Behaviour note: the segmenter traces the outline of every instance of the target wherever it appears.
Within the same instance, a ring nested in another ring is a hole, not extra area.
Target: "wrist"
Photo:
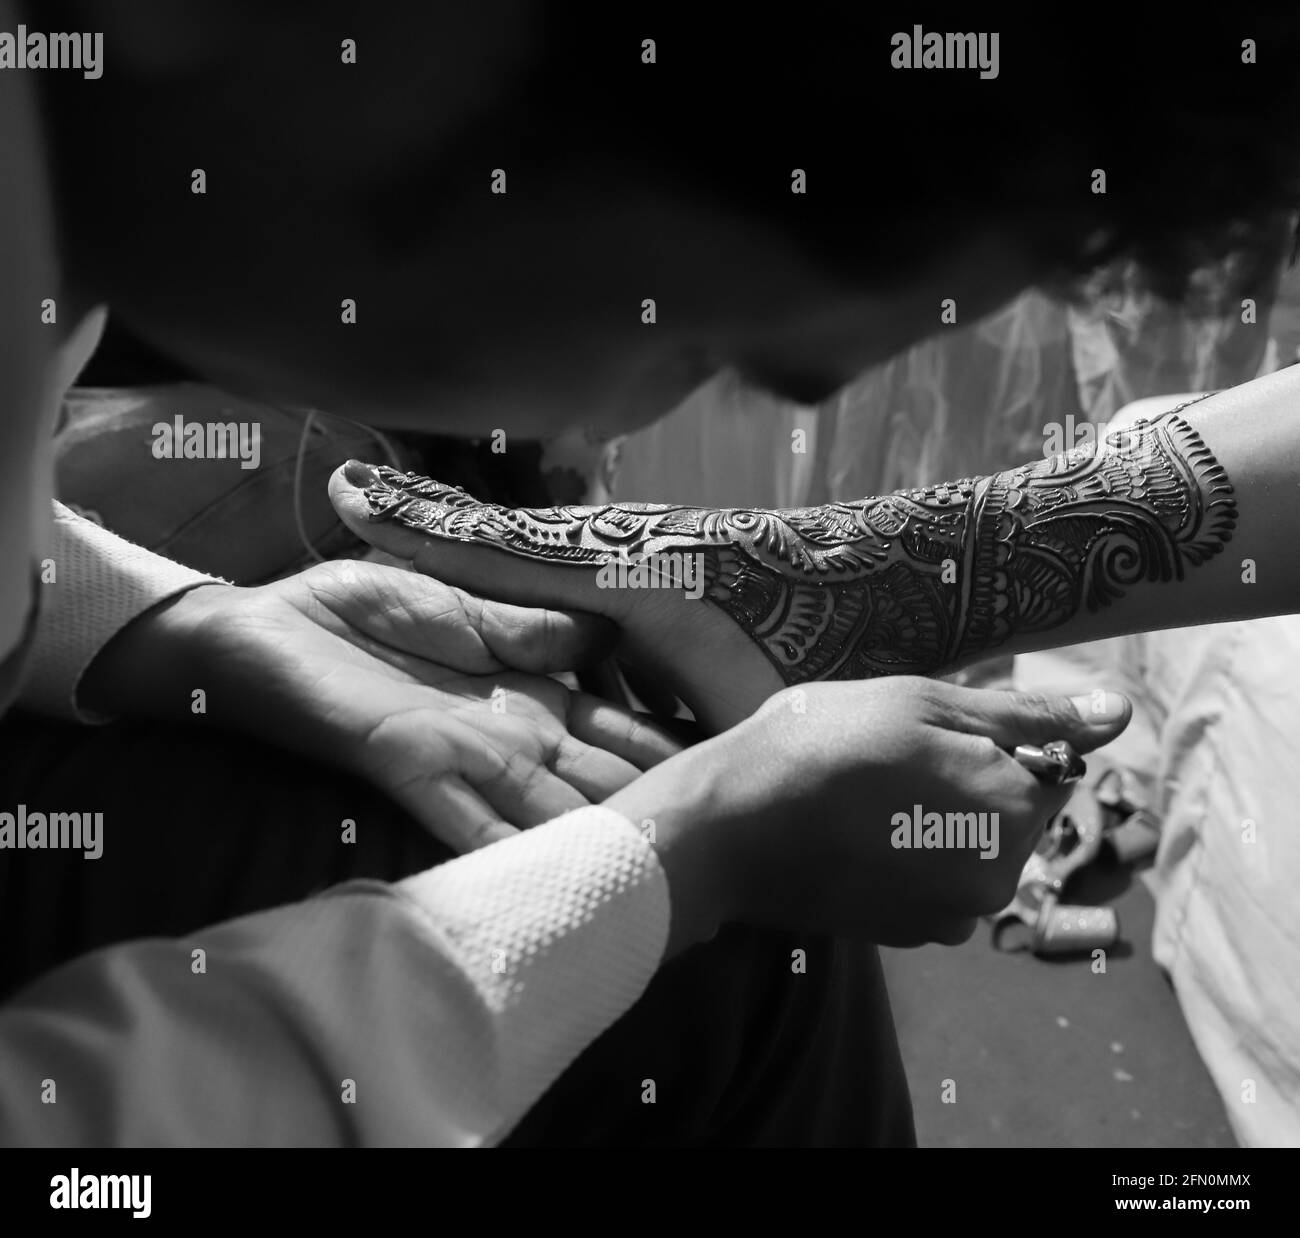
[[[129,622],[106,643],[86,669],[77,688],[78,705],[89,712],[114,717],[173,717],[188,712],[191,685],[201,684],[205,625],[215,603],[219,605],[236,587],[218,582],[197,585],[162,601]]]
[[[732,807],[723,787],[730,758],[726,733],[679,753],[656,766],[606,801],[605,806],[622,814],[639,827],[655,849],[668,881],[671,909],[671,926],[665,958],[713,937],[723,923],[735,918],[739,909],[733,877],[737,847]]]

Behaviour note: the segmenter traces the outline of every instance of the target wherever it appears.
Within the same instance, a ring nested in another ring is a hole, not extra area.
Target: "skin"
[[[477,848],[586,804],[600,802],[682,747],[643,716],[564,686],[547,674],[581,665],[608,645],[610,634],[599,620],[488,602],[407,572],[364,562],[326,562],[281,582],[249,590],[216,584],[191,590],[120,633],[94,662],[78,693],[83,707],[106,714],[146,716],[177,725],[191,721],[190,692],[198,685],[207,691],[207,721],[234,725],[261,738],[354,772],[383,790],[457,852]]]
[[[1064,739],[1085,753],[1117,737],[1130,719],[1130,703],[1112,692],[1070,700],[966,689],[908,676],[870,682],[820,684],[782,690],[739,725],[663,763],[610,798],[608,805],[635,821],[652,821],[674,895],[671,951],[709,936],[723,922],[735,920],[809,929],[896,946],[959,942],[971,936],[978,917],[1005,908],[1045,822],[1065,805],[1073,788],[1042,784],[1008,754],[1016,745]],[[998,812],[1001,849],[994,859],[983,859],[975,850],[898,850],[891,843],[893,813],[909,814],[920,799],[928,812]]]
[[[1012,653],[1162,627],[1291,612],[1300,607],[1300,571],[1290,548],[1300,532],[1299,486],[1292,463],[1300,453],[1300,430],[1291,412],[1300,396],[1300,376],[1294,367],[1108,434],[1099,449],[1032,461],[994,476],[797,511],[737,511],[637,505],[514,511],[478,503],[460,491],[355,464],[334,474],[330,493],[343,520],[370,543],[462,587],[523,604],[559,605],[605,614],[621,626],[620,655],[668,684],[711,730],[722,729],[747,716],[780,687],[810,680],[951,671],[998,650]],[[622,554],[698,555],[706,587],[698,601],[681,588],[602,587],[601,567]]]
[[[1058,627],[1083,609],[1105,606],[1135,580],[1177,578],[1224,548],[1236,519],[1231,485],[1193,430],[1175,413],[1108,436],[1101,452],[1079,451],[984,479],[966,479],[875,499],[785,511],[712,510],[657,504],[611,504],[595,508],[506,509],[477,502],[463,491],[386,467],[375,469],[363,493],[370,517],[431,537],[498,549],[523,559],[565,567],[622,567],[622,574],[597,571],[598,587],[677,588],[722,610],[756,644],[786,683],[928,671],[954,665],[995,648],[1013,633]]]

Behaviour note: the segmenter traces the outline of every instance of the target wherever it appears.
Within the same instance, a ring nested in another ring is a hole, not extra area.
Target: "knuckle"
[[[940,687],[937,683],[918,676],[900,676],[875,679],[871,686],[882,695],[914,705],[923,704],[938,704],[941,699]]]
[[[532,612],[534,621],[525,625],[524,646],[530,656],[538,660],[549,660],[559,648],[561,636],[559,618],[556,612],[548,609]]]
[[[996,741],[992,737],[985,735],[969,735],[968,740],[968,746],[972,756],[978,759],[982,765],[997,760],[1002,753]]]
[[[631,748],[636,750],[649,743],[651,738],[647,727],[635,714],[631,714],[626,720],[625,742]]]
[[[494,819],[485,815],[475,819],[473,823],[468,829],[465,841],[467,850],[473,851],[482,849],[493,841]]]
[[[1061,697],[1038,693],[1028,695],[1025,699],[1026,708],[1029,713],[1045,722],[1062,729],[1066,728],[1077,716],[1067,700]]]

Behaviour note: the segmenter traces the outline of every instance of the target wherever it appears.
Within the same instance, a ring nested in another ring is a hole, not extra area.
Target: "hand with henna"
[[[1241,496],[1198,425],[1202,421],[1241,463],[1253,495],[1244,554],[1278,556],[1280,531],[1296,521],[1294,502],[1283,505],[1268,483],[1300,453],[1293,421],[1269,422],[1278,402],[1300,393],[1296,379],[1276,375],[1108,433],[1094,451],[1075,450],[982,477],[813,508],[781,510],[709,509],[656,503],[513,510],[479,502],[463,491],[418,476],[352,463],[333,477],[330,490],[338,513],[361,537],[447,582],[505,602],[594,611],[614,619],[624,632],[619,656],[658,675],[715,732],[748,715],[775,691],[800,682],[948,672],[999,650],[1015,652],[1132,631],[1291,610],[1297,595],[1293,570],[1254,591],[1240,589],[1241,563],[1220,553],[1242,530]],[[1271,437],[1263,446],[1249,434],[1259,426]]]

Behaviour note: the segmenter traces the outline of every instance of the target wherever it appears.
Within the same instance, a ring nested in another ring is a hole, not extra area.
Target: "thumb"
[[[1056,740],[1066,740],[1082,754],[1105,745],[1122,733],[1131,719],[1132,705],[1122,694],[1099,689],[1072,697],[970,689],[965,702],[965,718],[960,728],[992,738],[1000,748],[1010,749],[1020,744],[1041,744]]]
[[[478,622],[479,635],[488,651],[502,664],[511,669],[538,674],[577,670],[596,663],[609,656],[617,642],[618,630],[611,621],[588,613],[516,606],[506,603],[483,600]]]
[[[394,661],[385,651],[422,660],[442,669],[468,674],[486,674],[505,668],[541,674],[578,669],[609,656],[619,635],[614,623],[589,613],[538,607],[526,607],[486,600],[406,569],[357,561],[321,564],[296,578],[290,578],[347,625],[346,637],[381,659]],[[285,582],[266,588],[284,588]],[[418,674],[408,663],[403,668]]]

